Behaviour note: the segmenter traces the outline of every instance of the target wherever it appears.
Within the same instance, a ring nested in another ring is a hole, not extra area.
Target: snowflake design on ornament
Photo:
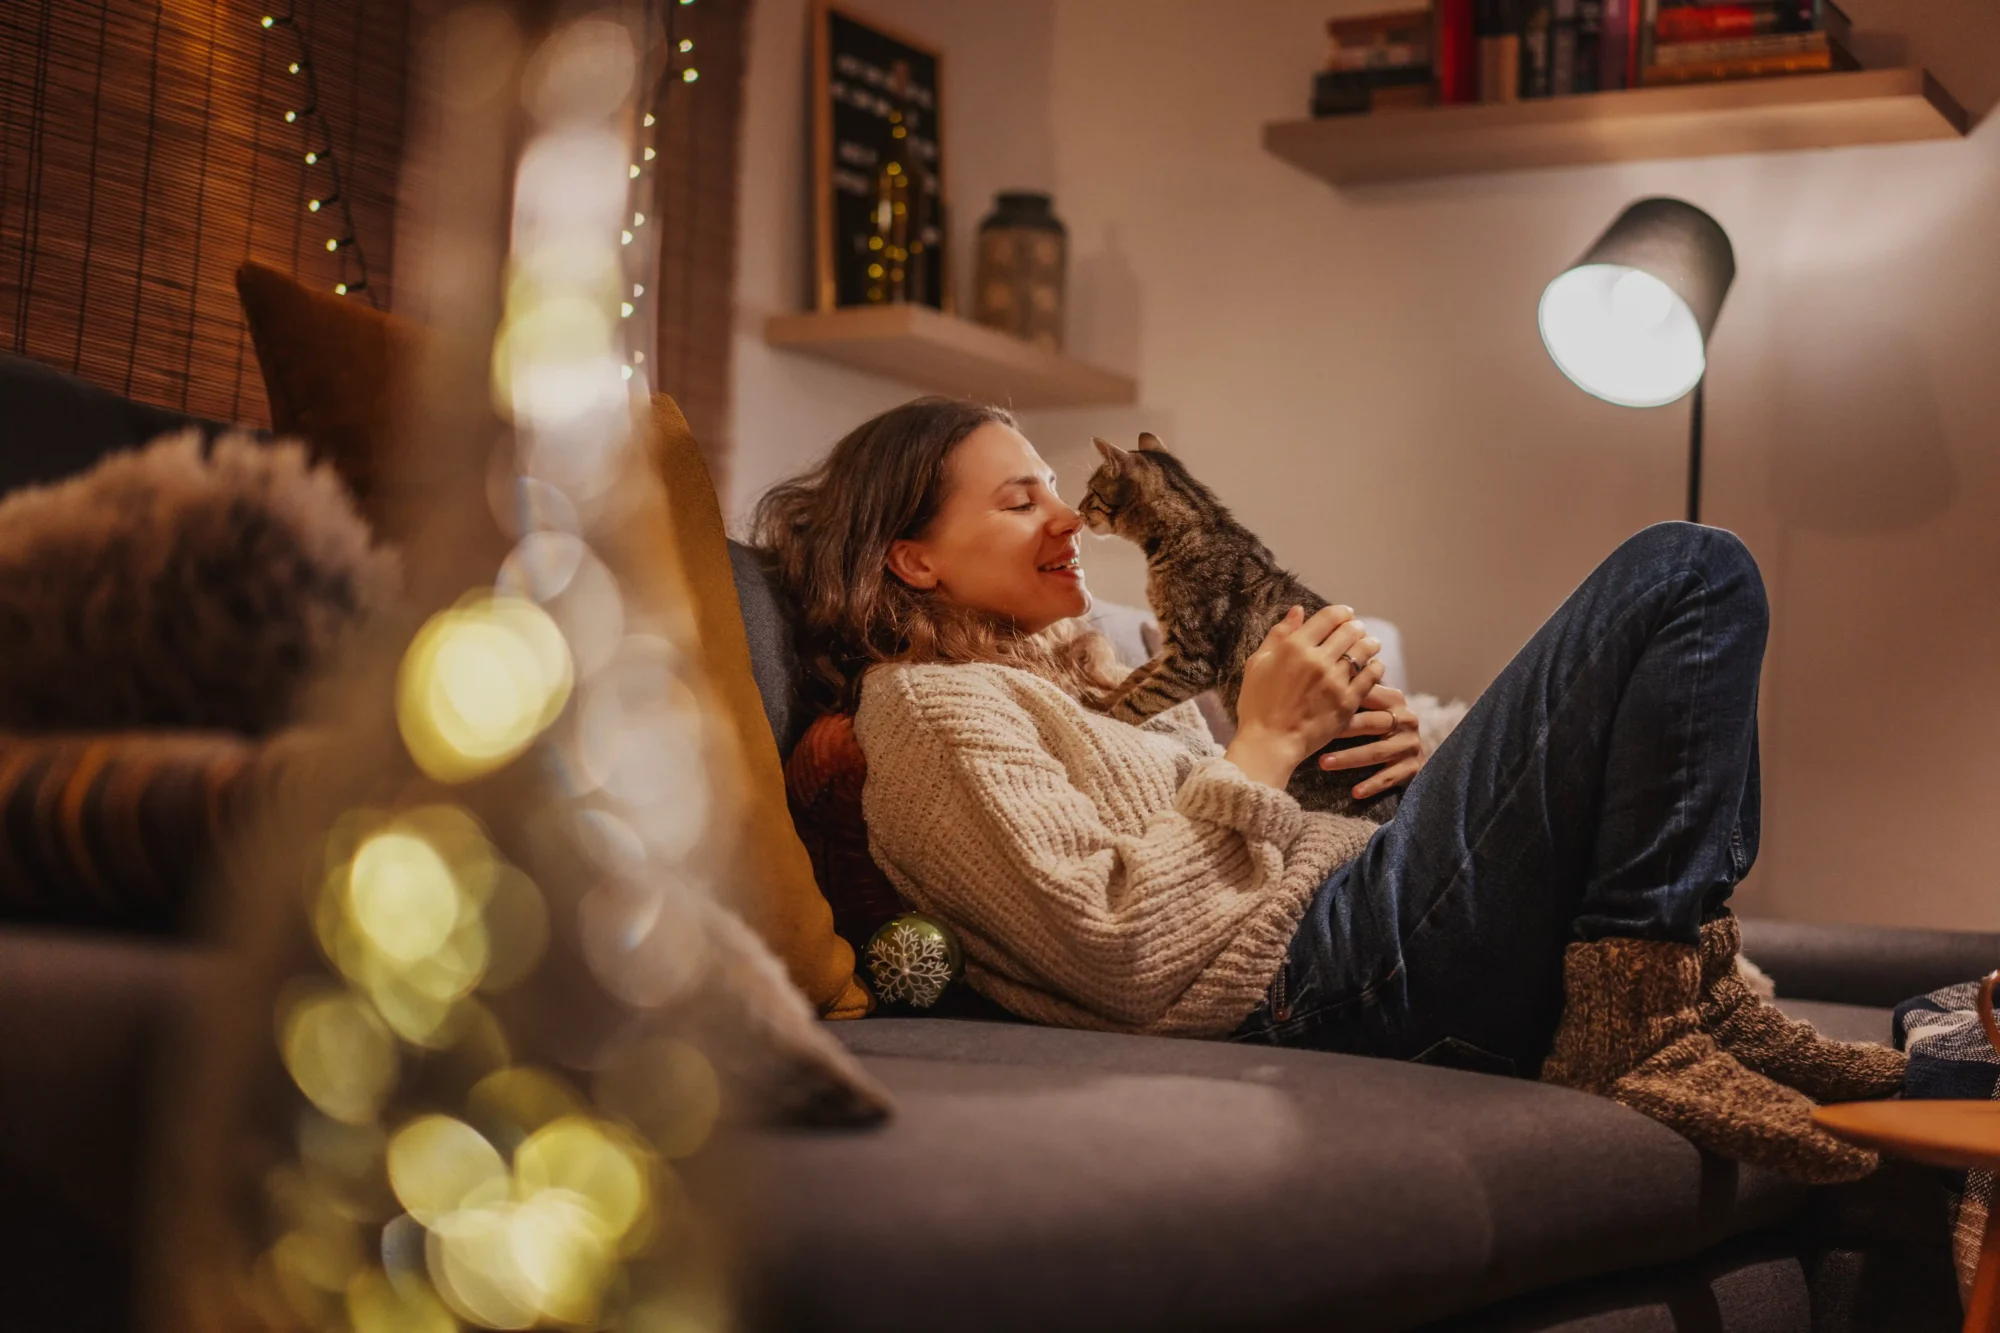
[[[886,1002],[904,1002],[918,1008],[928,1008],[937,1002],[951,978],[948,947],[940,932],[906,922],[894,922],[878,933],[868,946],[868,962],[879,997]]]

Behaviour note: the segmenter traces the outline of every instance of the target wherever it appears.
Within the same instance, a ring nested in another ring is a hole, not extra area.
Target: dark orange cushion
[[[311,289],[276,269],[247,261],[236,270],[237,289],[264,379],[274,431],[304,439],[315,461],[329,461],[351,490],[364,516],[378,533],[393,539],[403,536],[387,504],[397,426],[398,397],[407,372],[421,352],[425,329],[369,306],[365,301]]]
[[[854,736],[852,717],[830,712],[819,717],[803,735],[784,765],[787,795],[793,822],[810,858],[817,881],[832,910],[834,930],[860,955],[877,929],[896,915],[912,910],[871,857],[861,802],[867,762]]]

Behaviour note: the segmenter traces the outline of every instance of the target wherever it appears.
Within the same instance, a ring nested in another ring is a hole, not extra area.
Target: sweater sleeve
[[[896,673],[865,703],[858,730],[871,753],[865,804],[874,855],[914,902],[977,934],[1025,974],[1014,979],[1070,997],[1111,1023],[1141,1028],[1154,1024],[1247,927],[1279,931],[1288,939],[1304,901],[1279,902],[1286,864],[1307,818],[1291,795],[1252,780],[1221,755],[1198,760],[1172,795],[1132,790],[1164,779],[1156,771],[1102,772],[1108,756],[1056,727],[976,673],[946,669]],[[1093,787],[1113,793],[1103,809],[1072,780],[1071,765],[1092,767]],[[1315,859],[1328,854],[1324,836],[1310,839]],[[1366,834],[1346,830],[1357,851]]]

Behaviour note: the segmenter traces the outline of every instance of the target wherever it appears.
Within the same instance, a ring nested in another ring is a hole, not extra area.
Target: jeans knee
[[[1615,554],[1612,561],[1646,573],[1685,569],[1696,573],[1718,598],[1738,606],[1740,613],[1767,625],[1768,603],[1760,569],[1746,544],[1736,534],[1724,529],[1676,520],[1652,524],[1627,539]]]

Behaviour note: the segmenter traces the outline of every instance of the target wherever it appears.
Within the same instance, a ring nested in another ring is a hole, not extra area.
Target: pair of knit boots
[[[1623,937],[1569,945],[1565,957],[1565,1007],[1541,1080],[1609,1097],[1668,1126],[1704,1149],[1817,1185],[1857,1179],[1877,1166],[1877,1154],[1835,1139],[1811,1123],[1814,1102],[1860,1100],[1891,1095],[1904,1084],[1905,1055],[1886,1047],[1826,1040],[1808,1024],[1788,1018],[1748,987],[1735,969],[1741,932],[1727,909],[1701,926],[1699,947]]]

